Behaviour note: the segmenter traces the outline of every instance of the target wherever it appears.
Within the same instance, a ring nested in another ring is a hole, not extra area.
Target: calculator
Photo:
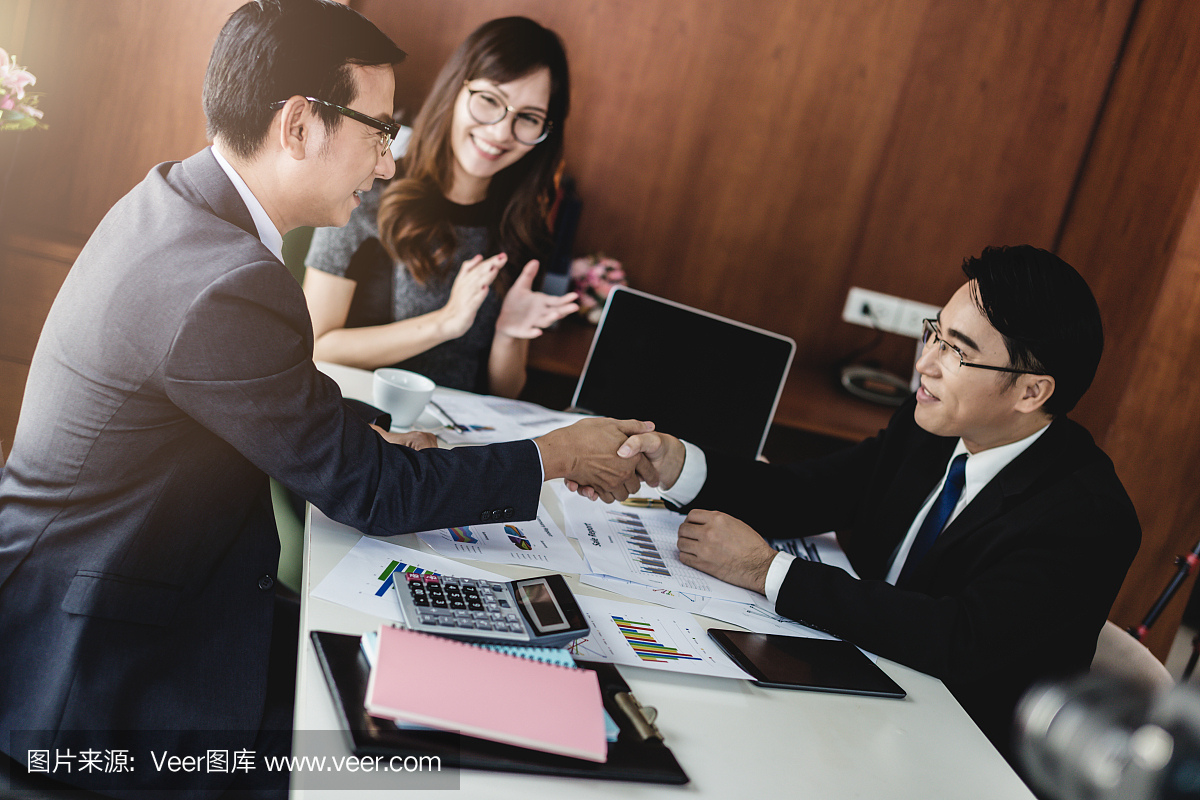
[[[590,632],[588,623],[562,575],[555,574],[506,582],[454,577],[429,573],[405,573],[403,581],[398,574],[393,583],[406,624],[410,629],[472,641],[529,646],[562,647]]]

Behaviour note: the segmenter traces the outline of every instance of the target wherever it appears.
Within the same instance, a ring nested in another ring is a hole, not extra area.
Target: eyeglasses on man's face
[[[541,114],[528,110],[519,110],[509,105],[498,95],[488,90],[472,89],[467,86],[468,95],[467,108],[470,115],[476,122],[485,125],[493,125],[505,119],[510,113],[514,114],[512,125],[512,132],[515,139],[522,144],[529,146],[535,145],[545,140],[550,131],[551,123]],[[470,81],[463,81],[466,86]]]
[[[354,110],[313,97],[306,97],[307,101],[320,104],[332,109],[342,115],[366,125],[379,132],[380,155],[388,149],[400,130],[400,126],[390,122],[386,122]],[[275,101],[270,106],[270,110],[277,110],[283,107],[287,101]]]
[[[941,366],[955,373],[962,367],[966,367],[1018,374],[1032,374],[1037,375],[1045,373],[991,365],[980,364],[967,361],[961,349],[946,341],[940,333],[937,321],[932,319],[923,319],[922,345],[924,349],[928,349],[931,342],[938,348],[937,357]]]

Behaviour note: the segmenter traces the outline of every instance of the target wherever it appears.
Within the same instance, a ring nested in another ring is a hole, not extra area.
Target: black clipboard
[[[739,666],[751,675],[759,686],[902,699],[907,693],[854,645],[845,641],[816,639],[721,629],[709,629],[709,635]]]
[[[370,716],[363,707],[370,668],[360,648],[360,637],[314,630],[310,635],[354,756],[388,756],[396,753],[437,756],[449,767],[681,785],[689,780],[651,722],[646,720],[614,665],[589,662],[577,663],[598,673],[605,707],[621,729],[617,742],[608,743],[608,759],[603,764],[445,732],[402,730],[387,720]]]

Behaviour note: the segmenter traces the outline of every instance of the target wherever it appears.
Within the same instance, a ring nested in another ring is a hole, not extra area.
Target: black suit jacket
[[[250,746],[262,717],[279,545],[266,476],[271,475],[331,517],[370,534],[389,534],[494,520],[534,518],[542,477],[536,446],[530,442],[416,452],[386,443],[343,404],[338,387],[312,363],[313,334],[302,291],[286,269],[259,241],[250,213],[208,149],[185,161],[159,165],[106,215],[75,263],[48,316],[31,367],[16,437],[0,485],[0,747],[9,747],[5,731],[35,730],[35,741],[48,748],[106,748],[100,734],[72,735],[70,730],[164,730],[157,749],[178,750],[190,730],[236,730],[231,746]]]
[[[709,477],[692,507],[722,510],[746,522],[769,539],[837,530],[860,581],[839,569],[796,559],[785,578],[775,608],[781,614],[842,636],[867,650],[941,678],[993,742],[1008,756],[1014,706],[1035,679],[1086,670],[1093,656],[1097,637],[1141,540],[1135,510],[1107,458],[1084,428],[1065,418],[1054,421],[1036,442],[1004,468],[944,530],[905,587],[892,586],[884,581],[893,556],[919,510],[943,474],[957,440],[932,435],[915,424],[911,399],[878,436],[832,456],[788,467],[739,462],[709,452]]]

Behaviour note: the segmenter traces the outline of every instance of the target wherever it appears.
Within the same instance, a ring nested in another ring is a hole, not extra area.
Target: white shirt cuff
[[[658,493],[661,497],[678,506],[685,506],[692,502],[702,489],[707,477],[707,465],[706,458],[702,450],[689,442],[681,440],[685,450],[684,462],[679,476],[673,485],[669,490],[658,489]]]
[[[791,554],[779,551],[772,561],[765,582],[765,595],[772,606],[776,603],[780,589],[795,557]]]
[[[537,451],[539,459],[540,480],[539,483],[544,483],[545,479],[544,461],[541,454],[540,449],[535,440],[531,439],[535,446],[535,450]]]

